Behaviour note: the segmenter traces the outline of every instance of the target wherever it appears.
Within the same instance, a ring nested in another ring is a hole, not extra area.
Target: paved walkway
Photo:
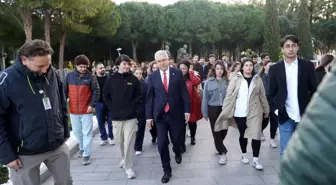
[[[249,142],[248,155],[251,163],[247,165],[242,164],[238,139],[239,134],[237,129],[230,127],[225,143],[228,149],[228,163],[222,167],[218,163],[219,156],[216,154],[209,125],[203,120],[199,122],[198,127],[195,146],[190,146],[190,139],[187,137],[187,151],[183,156],[183,162],[179,165],[175,164],[174,155],[171,155],[172,161],[173,176],[168,185],[249,185],[275,185],[278,183],[279,155],[279,149],[270,148],[268,140],[262,143],[260,155],[260,161],[264,166],[264,171],[256,171],[251,165],[252,157],[251,148]],[[117,146],[99,146],[99,134],[94,137],[93,145],[92,164],[88,166],[82,166],[81,161],[74,156],[71,161],[71,169],[74,185],[157,185],[162,183],[160,181],[163,174],[159,154],[157,151],[157,145],[152,145],[150,141],[151,137],[148,131],[146,131],[144,146],[144,151],[141,156],[137,156],[134,168],[137,178],[133,180],[127,179],[123,169],[118,168],[120,157],[119,151]],[[53,185],[52,177],[42,185]],[[265,128],[265,134],[269,139],[269,128]]]

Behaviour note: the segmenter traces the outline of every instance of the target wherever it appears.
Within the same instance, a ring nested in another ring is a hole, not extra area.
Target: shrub
[[[0,184],[2,184],[6,183],[9,179],[8,174],[9,176],[8,171],[7,167],[2,167],[1,163],[0,165]]]

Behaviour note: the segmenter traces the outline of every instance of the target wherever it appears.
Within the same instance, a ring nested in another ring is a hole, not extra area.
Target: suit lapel
[[[298,60],[298,85],[299,85],[302,74],[303,69],[304,65],[303,67],[303,62],[301,62],[298,58],[297,62]]]
[[[168,93],[170,89],[171,89],[173,80],[174,80],[175,74],[174,70],[171,68],[169,68],[169,79],[168,84],[169,82],[168,87]]]
[[[287,90],[287,82],[286,75],[285,62],[282,60],[280,64],[280,70],[279,70],[281,78],[282,78],[283,83],[283,87],[286,88],[286,92]]]
[[[162,89],[165,91],[164,85],[163,84],[163,80],[161,76],[161,72],[158,70],[156,74],[154,75],[156,75],[155,78],[156,79],[159,81],[156,83],[159,83],[159,86],[163,88]]]

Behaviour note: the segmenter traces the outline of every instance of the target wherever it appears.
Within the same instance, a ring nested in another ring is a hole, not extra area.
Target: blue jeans
[[[112,139],[114,138],[113,133],[112,123],[107,107],[103,104],[105,103],[97,103],[97,104],[95,108],[96,112],[96,116],[99,128],[100,134],[101,134],[100,136],[101,140],[105,141],[109,138]],[[107,134],[105,124],[107,121],[108,129],[108,136]]]
[[[92,148],[93,130],[93,114],[70,114],[70,117],[73,131],[74,135],[78,141],[80,150],[84,151],[83,153],[83,157],[90,157],[91,155]]]
[[[281,124],[279,123],[280,141],[280,157],[282,157],[286,147],[292,136],[296,128],[297,124],[294,120],[290,119],[288,119],[288,120]]]

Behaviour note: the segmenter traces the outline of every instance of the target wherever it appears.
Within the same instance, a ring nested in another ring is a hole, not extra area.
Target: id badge
[[[42,99],[45,110],[48,110],[52,108],[51,106],[50,99],[47,97],[45,97]]]

